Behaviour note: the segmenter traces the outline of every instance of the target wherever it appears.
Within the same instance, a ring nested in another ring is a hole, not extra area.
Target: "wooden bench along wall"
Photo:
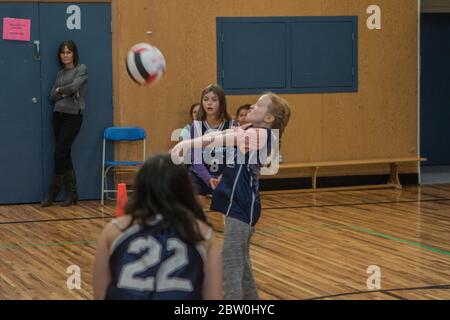
[[[399,177],[398,165],[402,163],[408,163],[426,161],[426,158],[414,157],[405,157],[401,158],[370,159],[362,160],[352,160],[330,161],[320,162],[298,163],[279,164],[279,169],[298,169],[311,168],[311,173],[312,189],[302,189],[296,191],[298,192],[324,191],[345,190],[370,189],[392,188],[401,189],[402,187]],[[317,188],[317,182],[318,172],[320,168],[327,167],[353,166],[358,165],[370,165],[373,164],[386,164],[390,165],[390,177],[387,183],[383,184],[350,186],[342,187],[329,187]],[[137,173],[135,169],[123,168],[115,168],[116,174],[120,173],[123,174]],[[286,190],[282,190],[278,191],[264,191],[261,193],[269,193],[286,192]]]
[[[406,157],[402,158],[371,159],[363,160],[353,160],[331,161],[321,162],[299,163],[280,164],[279,169],[294,169],[311,168],[312,172],[311,176],[312,184],[312,189],[305,189],[297,190],[300,192],[305,191],[320,191],[343,190],[368,189],[389,188],[394,188],[401,189],[402,187],[399,178],[398,165],[402,163],[407,163],[424,161],[428,160],[426,158],[414,157]],[[319,169],[325,167],[353,166],[356,165],[370,165],[373,164],[390,164],[390,178],[386,184],[369,185],[359,186],[339,187],[317,188],[317,178]],[[278,191],[267,191],[267,193],[273,193]],[[285,190],[281,192],[286,192]]]

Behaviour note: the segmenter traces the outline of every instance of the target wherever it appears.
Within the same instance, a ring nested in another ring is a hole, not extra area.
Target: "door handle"
[[[38,99],[35,97],[32,98],[32,103],[34,104],[38,103]]]
[[[38,40],[34,40],[35,50],[35,60],[40,60],[40,41]]]

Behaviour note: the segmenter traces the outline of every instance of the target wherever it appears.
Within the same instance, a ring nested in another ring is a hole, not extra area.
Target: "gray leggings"
[[[257,290],[253,276],[251,262],[249,253],[250,239],[254,232],[254,227],[234,218],[226,217],[225,221],[223,251],[222,253],[223,263],[223,279],[224,299],[235,300],[255,300],[259,299]]]

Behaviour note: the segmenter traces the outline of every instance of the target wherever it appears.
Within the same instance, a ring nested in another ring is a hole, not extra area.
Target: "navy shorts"
[[[213,191],[211,187],[208,185],[199,177],[194,173],[190,171],[189,174],[193,183],[194,187],[194,192],[199,195],[203,195],[204,196],[212,194]]]

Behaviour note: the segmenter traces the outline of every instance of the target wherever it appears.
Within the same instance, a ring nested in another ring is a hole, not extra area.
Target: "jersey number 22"
[[[138,254],[147,249],[149,251],[137,260],[123,266],[118,283],[119,288],[136,290],[141,291],[154,291],[159,292],[175,290],[180,291],[193,291],[193,287],[190,280],[176,277],[169,277],[170,274],[186,265],[188,261],[186,245],[177,238],[169,238],[167,241],[167,250],[176,250],[173,255],[161,263],[155,277],[150,276],[145,278],[136,277],[136,275],[159,263],[161,260],[162,245],[154,238],[150,236],[145,238],[141,237],[136,239],[129,244],[128,252],[132,254]]]

